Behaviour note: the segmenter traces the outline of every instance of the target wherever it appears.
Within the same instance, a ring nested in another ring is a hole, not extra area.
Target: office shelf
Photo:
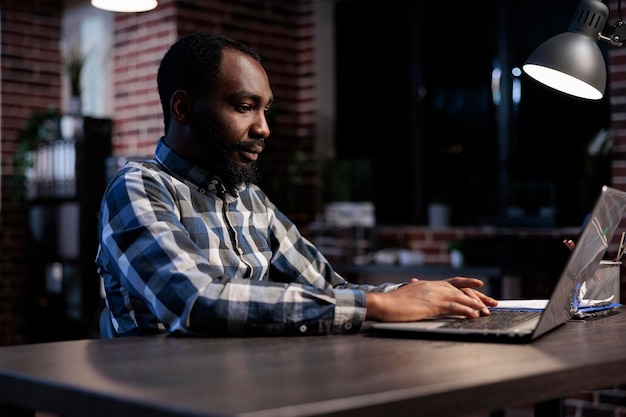
[[[98,311],[101,306],[100,285],[94,262],[97,249],[97,222],[101,199],[106,183],[105,163],[111,152],[111,120],[69,115],[63,115],[59,120],[58,134],[43,143],[31,153],[32,167],[27,173],[27,198],[29,209],[29,271],[28,302],[25,338],[32,342],[71,339],[89,337]]]

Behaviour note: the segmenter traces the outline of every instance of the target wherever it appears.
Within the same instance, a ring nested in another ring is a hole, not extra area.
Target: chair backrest
[[[114,338],[119,336],[116,331],[112,323],[109,309],[105,306],[100,314],[99,325],[100,337],[104,339],[110,338]]]

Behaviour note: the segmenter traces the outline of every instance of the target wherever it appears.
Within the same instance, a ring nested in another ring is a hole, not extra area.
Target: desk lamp
[[[626,24],[622,18],[620,12],[619,20],[613,27],[614,33],[608,37],[602,34],[609,12],[608,6],[598,0],[581,0],[566,32],[555,36],[549,39],[542,44],[532,53],[523,66],[523,70],[530,76],[540,82],[559,91],[575,96],[587,99],[598,100],[602,98],[605,90],[606,82],[606,67],[603,55],[597,43],[598,40],[602,40],[620,48],[626,36]],[[621,10],[621,0],[618,0],[618,10]]]
[[[91,0],[91,4],[95,7],[108,11],[121,12],[142,12],[151,10],[157,7],[159,1],[155,0]]]

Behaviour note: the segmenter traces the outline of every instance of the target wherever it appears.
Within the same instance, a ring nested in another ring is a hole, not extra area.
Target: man
[[[255,183],[257,177],[256,162],[270,133],[266,117],[273,100],[269,80],[257,54],[245,46],[218,34],[199,33],[186,36],[174,44],[163,58],[158,71],[157,83],[164,114],[165,134],[159,141],[153,160],[130,162],[120,170],[110,184],[103,198],[99,234],[100,244],[96,262],[106,290],[106,299],[117,333],[122,336],[163,332],[193,335],[288,335],[357,332],[365,320],[398,321],[416,320],[441,314],[456,314],[471,317],[489,313],[488,308],[498,302],[474,289],[484,285],[479,279],[458,277],[439,281],[411,280],[408,284],[360,285],[349,283],[336,273],[324,257],[273,204]]]

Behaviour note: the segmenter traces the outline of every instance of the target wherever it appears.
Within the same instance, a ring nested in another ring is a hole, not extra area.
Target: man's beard
[[[194,120],[190,123],[190,127],[196,139],[208,150],[206,162],[202,163],[205,169],[221,178],[227,190],[231,192],[235,191],[239,185],[259,182],[259,172],[256,163],[254,162],[248,166],[241,166],[237,164],[231,155],[231,152],[236,149],[240,149],[245,150],[245,144],[240,142],[235,144],[230,148],[224,145],[221,136],[210,119],[209,113],[205,110],[198,111]]]

